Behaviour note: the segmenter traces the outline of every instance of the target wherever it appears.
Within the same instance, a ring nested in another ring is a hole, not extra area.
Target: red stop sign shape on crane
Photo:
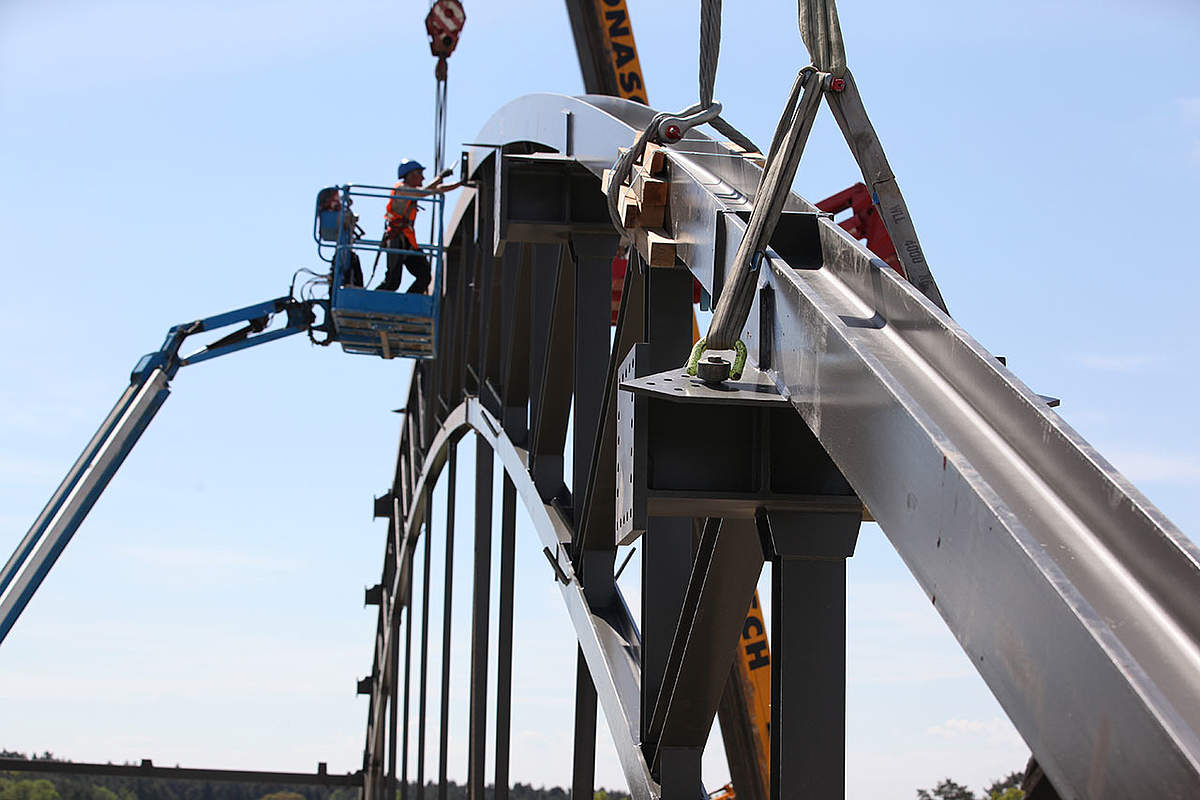
[[[457,45],[459,36],[464,25],[466,15],[460,0],[436,0],[425,19],[426,28],[430,39],[431,54],[440,58],[445,58],[451,55]]]

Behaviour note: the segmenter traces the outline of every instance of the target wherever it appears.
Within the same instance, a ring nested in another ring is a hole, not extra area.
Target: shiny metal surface
[[[484,409],[478,398],[470,397],[447,415],[426,451],[426,469],[415,481],[416,497],[426,497],[426,486],[433,487],[454,443],[473,430],[491,449],[513,485],[534,526],[540,545],[554,553],[558,571],[567,578],[567,582],[556,581],[571,619],[594,682],[600,704],[609,722],[616,747],[633,799],[646,800],[657,796],[657,789],[636,740],[640,684],[640,643],[635,626],[622,600],[599,609],[593,608],[585,597],[565,548],[571,541],[571,526],[554,505],[543,501],[528,470],[528,451],[513,445],[496,418]],[[426,509],[422,504],[405,521],[405,538],[416,534],[423,522]],[[546,580],[554,580],[548,570]]]
[[[674,401],[695,400],[708,403],[725,404],[760,403],[774,405],[785,405],[789,402],[779,391],[771,377],[752,365],[748,365],[739,380],[727,380],[719,384],[709,384],[697,377],[690,376],[682,369],[627,380],[620,383],[621,389],[637,394],[656,395]]]
[[[872,512],[1064,797],[1200,797],[1200,552],[1159,511],[1020,381],[932,303],[799,197],[791,197],[759,281],[759,293],[743,335],[752,356],[799,412]],[[758,180],[758,167],[694,131],[668,154],[671,186],[667,227],[679,241],[678,256],[715,298],[745,226],[743,219]],[[495,143],[529,142],[570,156],[598,175],[654,110],[610,98],[534,95],[514,101],[496,113],[477,140]],[[497,151],[475,147],[471,152],[472,171]]]

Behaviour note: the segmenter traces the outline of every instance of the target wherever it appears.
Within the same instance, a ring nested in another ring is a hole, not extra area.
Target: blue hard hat
[[[397,175],[397,179],[402,179],[408,174],[417,170],[422,170],[425,168],[418,161],[410,159],[403,159],[398,166]]]

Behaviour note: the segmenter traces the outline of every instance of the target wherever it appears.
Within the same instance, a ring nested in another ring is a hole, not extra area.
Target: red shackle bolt
[[[664,132],[664,137],[671,142],[678,142],[682,137],[682,132],[678,125],[671,125],[667,126]]]
[[[834,92],[842,92],[845,88],[846,84],[844,78],[832,78],[829,85],[830,90]]]

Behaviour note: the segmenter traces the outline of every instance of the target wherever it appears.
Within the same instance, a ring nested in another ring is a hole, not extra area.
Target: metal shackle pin
[[[709,384],[718,384],[726,380],[730,377],[731,364],[724,357],[712,355],[697,363],[697,376],[702,381]]]
[[[655,132],[657,139],[670,144],[680,141],[691,128],[710,122],[721,114],[722,104],[715,101],[710,106],[694,113],[676,116],[668,116],[660,121]]]

